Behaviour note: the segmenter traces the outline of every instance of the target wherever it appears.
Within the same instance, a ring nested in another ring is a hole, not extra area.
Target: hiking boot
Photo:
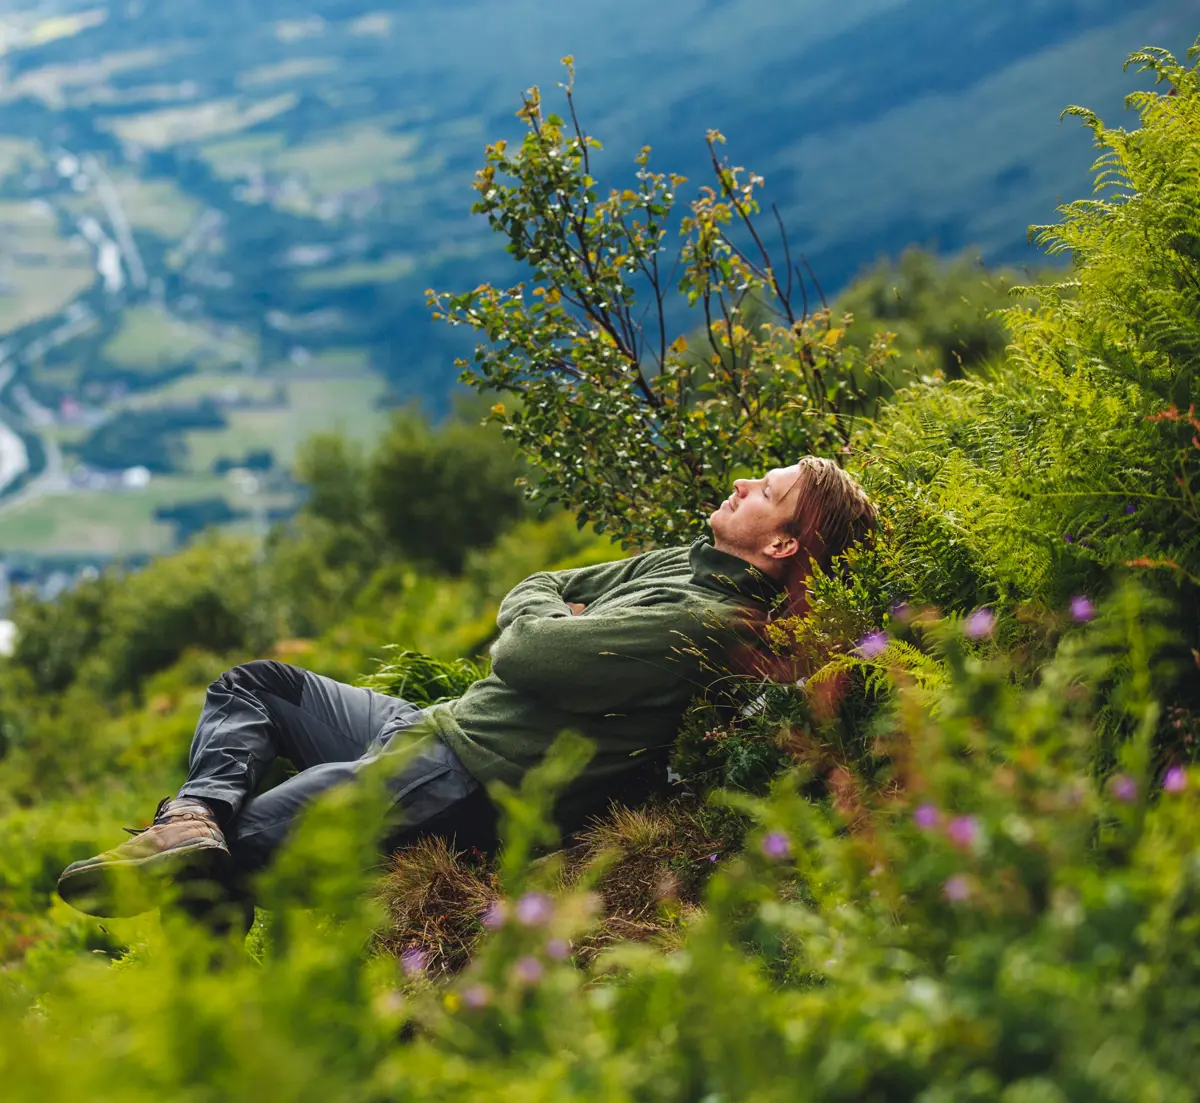
[[[158,904],[170,882],[191,884],[223,880],[231,859],[223,833],[207,804],[192,798],[167,798],[159,803],[152,825],[145,829],[125,829],[136,837],[100,855],[70,864],[58,878],[57,892],[68,904],[85,913],[105,917],[119,917],[136,915]]]

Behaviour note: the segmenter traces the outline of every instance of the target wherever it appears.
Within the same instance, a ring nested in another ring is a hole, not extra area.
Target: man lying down
[[[708,518],[711,534],[686,546],[656,550],[612,563],[529,576],[501,604],[490,674],[452,701],[421,709],[401,699],[342,683],[278,661],[260,660],[233,667],[210,685],[191,745],[187,780],[175,796],[162,800],[149,827],[107,852],[70,864],[58,879],[58,892],[72,906],[96,916],[132,915],[155,905],[174,880],[230,884],[266,866],[305,807],[333,786],[354,782],[366,769],[384,769],[397,826],[382,842],[390,852],[428,836],[442,836],[457,846],[494,850],[496,814],[485,787],[497,778],[516,787],[563,729],[576,730],[594,742],[595,755],[559,798],[554,819],[568,832],[612,801],[631,800],[634,777],[647,761],[668,752],[686,706],[743,629],[763,622],[782,594],[802,602],[811,560],[822,566],[873,531],[876,514],[860,486],[834,463],[811,456],[755,479],[735,480],[731,496]],[[299,772],[259,794],[260,781],[277,756],[289,760]]]

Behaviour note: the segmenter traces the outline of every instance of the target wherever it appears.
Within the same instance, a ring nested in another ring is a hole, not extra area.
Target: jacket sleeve
[[[689,651],[708,630],[699,615],[674,605],[626,610],[608,615],[557,618],[518,616],[501,634],[492,648],[492,673],[514,689],[537,697],[553,707],[574,713],[594,715],[626,712],[633,708],[680,704],[702,688],[698,678],[698,664]]]
[[[665,553],[659,550],[620,560],[561,571],[535,573],[513,588],[503,600],[497,615],[498,628],[507,629],[519,616],[564,617],[572,615],[565,602],[589,604],[608,590],[636,577],[661,559]]]

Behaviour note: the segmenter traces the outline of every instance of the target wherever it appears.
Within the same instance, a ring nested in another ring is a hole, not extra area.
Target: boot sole
[[[58,878],[57,891],[62,899],[77,910],[97,917],[114,918],[138,915],[158,905],[168,895],[173,882],[194,882],[217,881],[226,873],[230,860],[228,850],[216,843],[207,842],[178,848],[141,859],[97,862],[74,869],[69,868]]]

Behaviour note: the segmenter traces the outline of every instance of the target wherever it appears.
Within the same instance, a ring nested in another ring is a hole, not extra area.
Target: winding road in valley
[[[95,190],[112,225],[115,241],[109,239],[95,220],[86,216],[76,221],[81,233],[90,240],[85,224],[94,225],[100,239],[94,242],[98,277],[109,291],[121,291],[127,270],[136,289],[142,292],[147,284],[147,274],[116,192],[95,158],[86,155],[82,160],[69,154],[59,157],[60,175],[72,182],[82,179],[85,186],[75,188],[75,194]],[[29,451],[25,441],[8,422],[12,412],[0,406],[0,514],[49,492],[65,489],[66,483],[63,455],[57,442],[50,434],[37,434],[45,456],[45,467],[36,477],[14,494],[7,489],[30,468]],[[38,356],[71,339],[95,320],[95,312],[82,300],[75,300],[58,313],[62,322],[47,334],[30,342],[26,348],[5,347],[0,354],[0,400],[13,383],[21,356],[28,351]],[[26,416],[22,421],[22,428],[35,433],[38,427]],[[26,393],[22,406],[32,402]],[[0,555],[3,551],[3,540],[0,534]]]
[[[0,413],[0,496],[18,478],[28,470],[29,466],[28,450],[24,441],[5,420],[3,413]],[[10,361],[0,365],[0,398],[10,384],[15,373],[15,367]]]

